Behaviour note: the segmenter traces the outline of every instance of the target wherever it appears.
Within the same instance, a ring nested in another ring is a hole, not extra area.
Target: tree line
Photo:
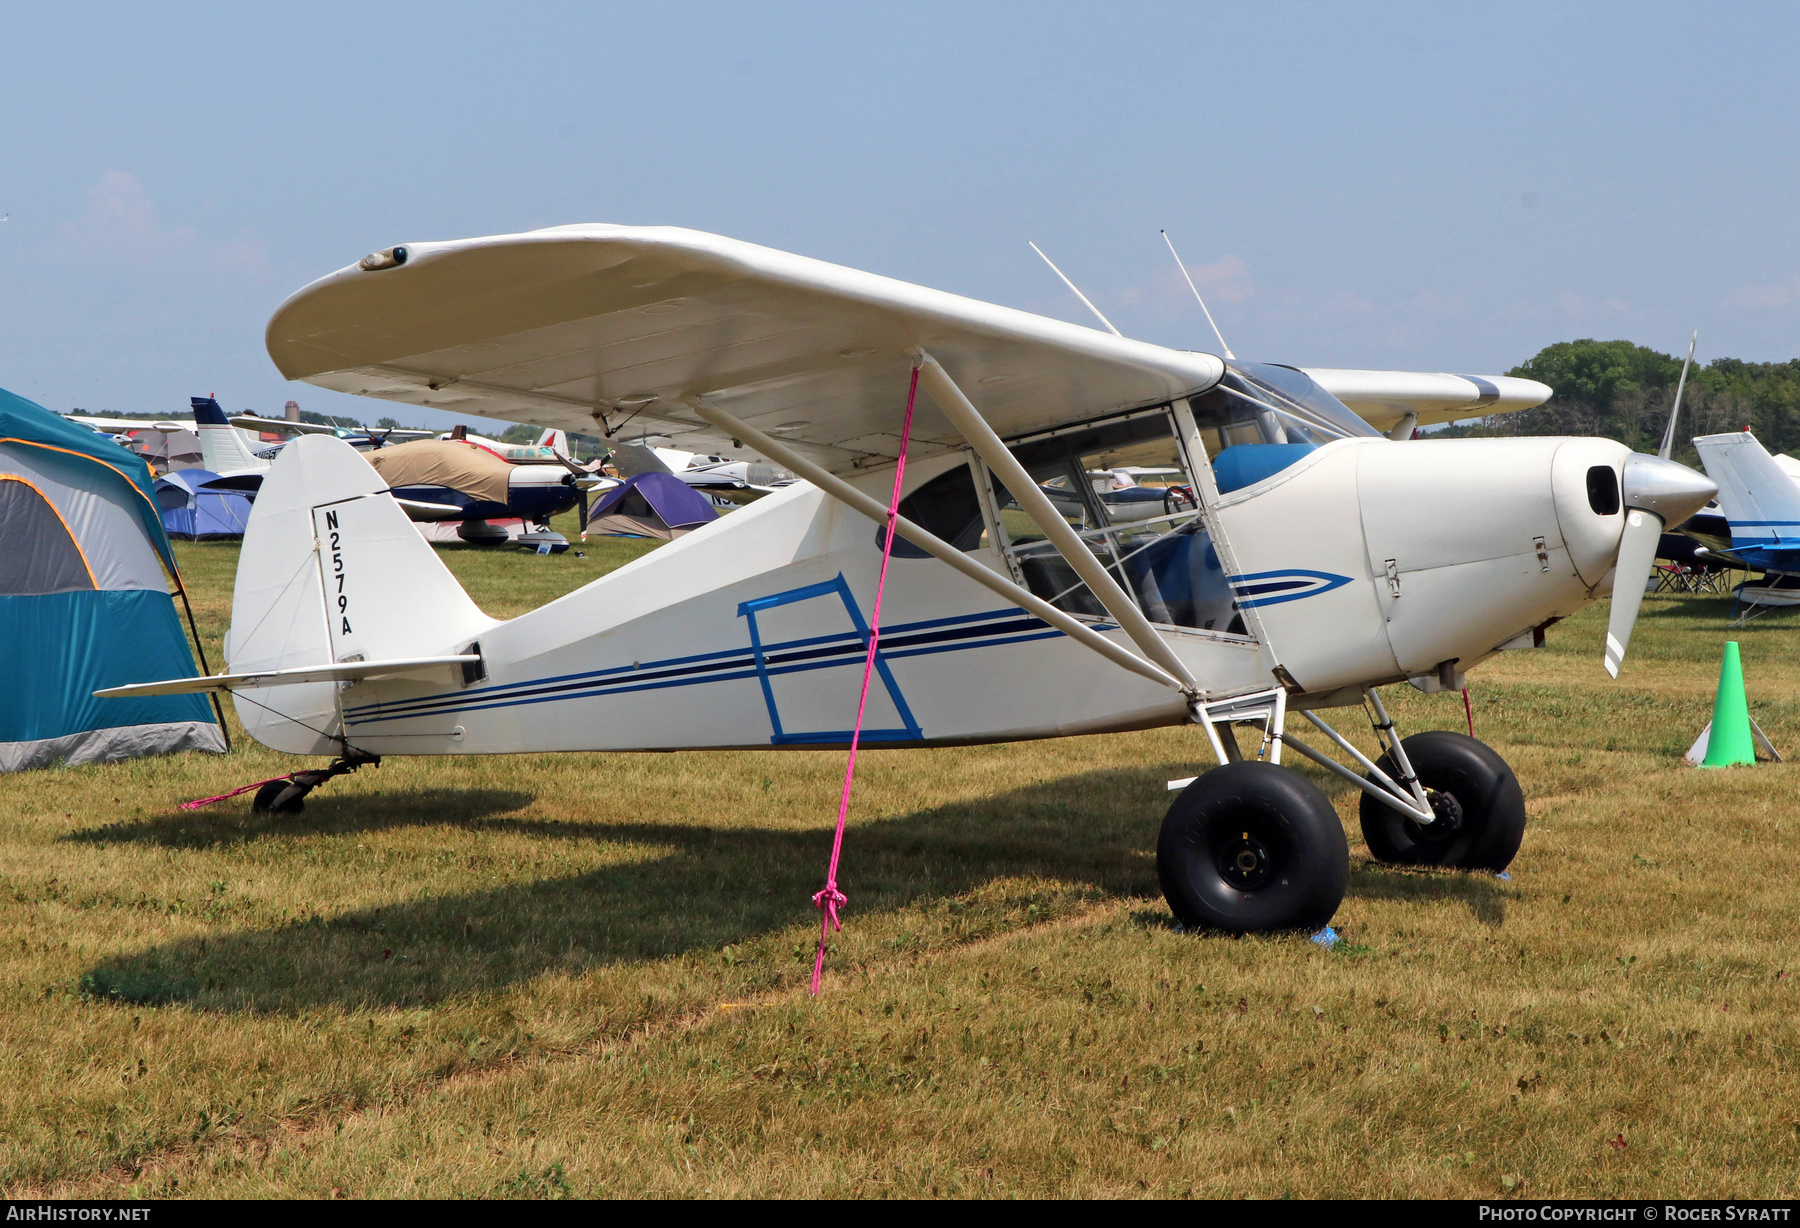
[[[1666,427],[1682,365],[1682,358],[1623,340],[1603,341],[1584,339],[1553,344],[1506,374],[1539,380],[1555,390],[1553,397],[1539,407],[1451,428],[1456,434],[1601,436],[1617,440],[1638,451],[1656,452]],[[1760,364],[1733,358],[1721,358],[1690,369],[1677,428],[1675,457],[1696,464],[1697,456],[1689,441],[1693,436],[1750,429],[1771,452],[1800,451],[1800,360]]]

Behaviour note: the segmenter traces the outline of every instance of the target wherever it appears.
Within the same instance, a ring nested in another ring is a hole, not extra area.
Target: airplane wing
[[[305,434],[324,434],[337,435],[341,429],[348,429],[357,434],[366,433],[379,435],[389,442],[403,442],[418,439],[436,437],[437,433],[429,430],[393,428],[339,428],[327,425],[266,418],[250,414],[237,414],[230,417],[232,425],[248,430]]]
[[[897,453],[912,349],[922,346],[944,365],[1001,435],[1013,435],[1208,389],[1223,374],[1222,360],[1205,353],[1174,350],[735,240],[678,228],[592,224],[476,239],[401,245],[334,273],[298,291],[278,308],[267,328],[266,348],[283,375],[337,390],[604,436],[668,435],[682,448],[715,454],[728,442],[690,408],[703,402],[742,418],[836,473]],[[922,395],[913,432],[916,457],[961,445],[961,436]]]
[[[462,506],[408,499],[395,496],[395,500],[413,522],[430,523],[462,518],[466,512]]]
[[[77,415],[68,415],[69,420],[109,433],[120,433],[144,430],[153,430],[165,433],[171,433],[182,430],[195,431],[197,426],[193,420],[156,420],[96,417]]]
[[[1701,545],[1694,550],[1695,556],[1706,562],[1718,562],[1750,570],[1763,570],[1767,566],[1765,563],[1748,560],[1733,550],[1712,548]]]
[[[1515,377],[1388,371],[1305,368],[1304,372],[1328,392],[1374,426],[1385,431],[1400,423],[1407,414],[1416,414],[1418,426],[1474,416],[1508,413],[1542,404],[1554,393],[1550,387],[1537,381]]]

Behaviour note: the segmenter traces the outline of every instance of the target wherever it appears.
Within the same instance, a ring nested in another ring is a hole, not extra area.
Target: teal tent
[[[200,695],[105,701],[92,696],[97,689],[197,673],[165,576],[179,579],[145,462],[106,438],[0,389],[0,645],[4,645],[5,686],[0,687],[0,772],[194,750],[223,751],[227,746],[214,712]]]

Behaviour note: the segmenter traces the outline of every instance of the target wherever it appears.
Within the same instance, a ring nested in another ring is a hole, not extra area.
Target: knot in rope
[[[836,931],[841,931],[842,927],[838,910],[847,904],[847,897],[832,883],[812,897],[814,907],[825,913],[824,923]]]

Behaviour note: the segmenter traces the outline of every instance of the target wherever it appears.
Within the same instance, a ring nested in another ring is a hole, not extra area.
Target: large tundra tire
[[[1343,828],[1329,800],[1313,783],[1290,769],[1263,762],[1239,762],[1208,770],[1176,798],[1163,823],[1157,849],[1158,878],[1171,908],[1183,925],[1237,933],[1289,930],[1317,931],[1328,923],[1340,904],[1348,884],[1348,850]]]
[[[1402,746],[1440,819],[1427,827],[1365,793],[1360,806],[1361,828],[1372,856],[1393,863],[1502,871],[1509,865],[1521,845],[1526,823],[1525,805],[1519,781],[1506,763],[1494,750],[1472,737],[1449,731],[1426,731],[1403,739]],[[1377,762],[1377,767],[1397,781],[1400,773],[1386,753]]]

